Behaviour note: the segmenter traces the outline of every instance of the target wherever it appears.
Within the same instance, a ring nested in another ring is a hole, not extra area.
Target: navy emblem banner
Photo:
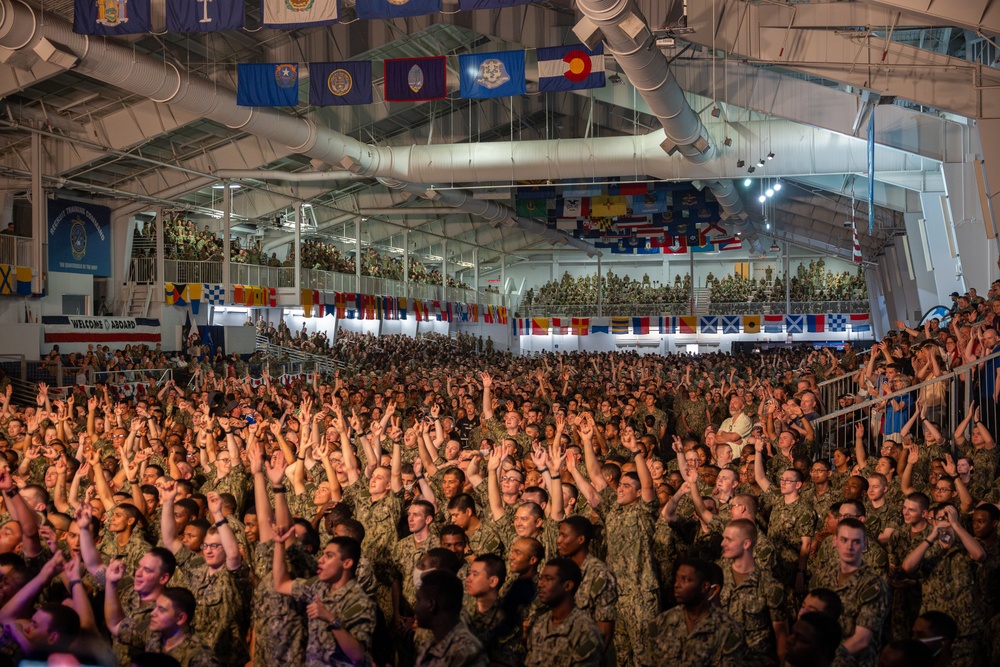
[[[481,98],[506,97],[525,94],[526,90],[525,71],[525,54],[523,50],[459,55],[460,85],[460,95],[464,98]]]
[[[298,104],[298,63],[265,63],[263,64],[238,64],[237,104],[241,106],[294,106]]]
[[[441,0],[357,0],[356,12],[359,19],[387,19],[401,17],[408,17],[440,12],[442,7]]]
[[[244,0],[170,0],[166,5],[166,24],[168,32],[207,32],[223,30],[236,30],[244,28]]]
[[[48,266],[51,271],[106,276],[111,275],[110,208],[98,205],[58,199],[48,202]]]
[[[408,102],[444,99],[447,95],[446,60],[444,56],[404,59],[392,59],[384,61],[385,100],[391,102]]]
[[[310,104],[316,106],[372,104],[372,65],[370,61],[350,61],[342,62],[310,63],[309,67],[310,87]]]
[[[151,32],[151,19],[150,0],[75,0],[74,9],[74,24],[73,31],[78,34],[93,35],[118,35]]]

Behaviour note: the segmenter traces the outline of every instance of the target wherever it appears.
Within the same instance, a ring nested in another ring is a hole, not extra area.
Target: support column
[[[404,293],[404,297],[409,297],[409,242],[408,240],[409,230],[403,230],[403,271]]]
[[[31,183],[32,205],[32,269],[33,273],[32,284],[32,293],[41,294],[45,288],[45,277],[48,271],[46,264],[47,250],[47,202],[42,185],[42,152],[41,135],[37,133],[31,133]]]
[[[1000,244],[1000,119],[994,118],[989,119],[981,118],[976,121],[980,143],[981,160],[974,163],[975,181],[969,186],[978,193],[983,214],[985,233],[992,255],[996,257]],[[983,293],[988,287],[988,283],[983,283]],[[991,270],[991,278],[997,268],[993,266]],[[979,287],[978,283],[969,286]]]
[[[448,245],[447,238],[442,241],[442,258],[441,262],[442,282],[442,296],[444,301],[450,301],[447,279],[447,274],[448,258],[447,260]]]
[[[921,192],[919,196],[921,207],[922,222],[918,221],[918,227],[922,227],[919,231],[925,235],[925,248],[930,254],[932,275],[936,290],[936,303],[951,306],[950,295],[954,290],[964,294],[966,288],[961,275],[961,266],[949,209],[948,199],[944,192]]]
[[[694,258],[693,250],[688,249],[689,263],[690,290],[689,297],[689,315],[695,315],[695,289]]]
[[[301,231],[303,211],[303,202],[300,201],[297,203],[295,216],[296,220],[295,225],[294,239],[295,249],[294,274],[294,284],[296,290],[294,298],[294,302],[300,302],[300,291],[302,287],[301,281],[302,257]]]
[[[156,246],[156,281],[160,286],[165,280],[165,229],[164,220],[165,218],[162,207],[157,207],[155,220],[156,232],[155,242]],[[229,285],[224,288],[229,293]]]
[[[355,270],[356,284],[356,291],[359,295],[362,291],[362,259],[361,236],[361,218],[359,217],[355,219],[355,239],[356,243],[355,262],[356,266]]]
[[[231,278],[231,220],[232,190],[229,181],[223,181],[223,227],[222,231],[223,237],[223,264],[222,271],[223,289],[226,295],[231,294],[232,287]],[[296,257],[298,258],[299,252],[297,243]]]
[[[597,255],[597,295],[598,317],[603,317],[603,279],[601,255]]]
[[[478,247],[473,249],[473,277],[474,283],[473,287],[477,294],[480,290],[480,270],[478,256]]]
[[[876,340],[880,340],[890,328],[887,314],[886,299],[880,285],[875,267],[868,263],[864,269],[865,280],[869,299],[869,309],[873,336]]]
[[[939,299],[935,282],[935,266],[930,254],[930,248],[926,245],[927,239],[923,232],[924,224],[921,213],[904,213],[904,224],[906,231],[906,235],[903,239],[903,251],[908,250],[908,262],[907,269],[912,268],[913,276],[918,300],[916,304],[911,304],[911,311],[913,305],[917,305],[922,313],[935,306],[944,302]],[[907,323],[916,326],[917,322],[912,318],[912,312],[906,319]]]
[[[502,305],[507,305],[507,297],[506,299],[507,291],[506,286],[505,271],[506,257],[501,254],[500,274],[501,282],[501,289],[500,289],[502,301],[501,300]]]
[[[783,266],[785,281],[785,306],[786,314],[791,313],[790,298],[790,267],[789,246],[787,242],[783,242]]]

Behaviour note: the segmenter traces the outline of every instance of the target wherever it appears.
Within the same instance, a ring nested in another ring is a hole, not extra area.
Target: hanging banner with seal
[[[110,208],[98,205],[58,199],[48,202],[48,266],[50,271],[106,276],[111,275]]]

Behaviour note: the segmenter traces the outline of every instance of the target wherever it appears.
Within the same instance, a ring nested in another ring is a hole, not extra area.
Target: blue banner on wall
[[[50,271],[106,276],[111,276],[110,209],[102,206],[64,200],[51,200],[48,206],[48,266]]]

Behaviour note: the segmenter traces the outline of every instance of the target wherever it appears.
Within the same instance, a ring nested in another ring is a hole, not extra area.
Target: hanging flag
[[[373,299],[374,303],[373,304],[374,308],[373,313],[373,319],[377,319],[380,320],[385,319],[384,302],[380,296],[374,296]]]
[[[589,216],[589,198],[580,198],[566,197],[562,199],[561,217],[566,218],[577,218]]]
[[[677,332],[681,334],[693,334],[697,333],[697,324],[698,316],[679,316],[677,319]]]
[[[611,317],[611,333],[618,335],[629,333],[629,317]]]
[[[501,8],[527,4],[536,0],[459,0],[459,9],[463,11],[469,11],[482,9]]]
[[[632,320],[632,328],[633,334],[640,335],[646,335],[650,333],[650,317],[634,317]]]
[[[499,97],[509,97],[526,94],[525,67],[525,52],[521,50],[485,53],[465,54],[459,55],[460,89],[460,97],[468,99],[479,99]]]
[[[343,62],[318,62],[309,64],[309,82],[310,104],[314,106],[352,105],[371,104],[373,100],[372,87],[372,61],[345,61]]]
[[[484,323],[495,323],[495,311],[493,306],[486,306],[484,312]]]
[[[595,334],[610,334],[610,327],[607,325],[592,325],[591,332]]]
[[[551,318],[551,326],[554,334],[561,335],[569,335],[571,320],[564,318]]]
[[[701,333],[706,334],[714,334],[718,333],[719,320],[718,316],[711,315],[707,316],[701,316],[699,320],[699,328]]]
[[[167,297],[167,302],[168,304],[182,307],[187,306],[187,284],[167,283],[166,286],[170,288],[170,293]]]
[[[736,334],[740,333],[740,326],[741,320],[740,316],[732,315],[725,315],[720,317],[722,332],[724,334]]]
[[[256,286],[244,285],[243,288],[244,304],[249,307],[254,307]]]
[[[758,334],[761,330],[761,316],[757,315],[751,316],[742,316],[742,325],[745,334]]]
[[[298,81],[298,63],[269,63],[255,64],[239,63],[237,74],[237,105],[242,106],[296,106],[299,100]]]
[[[268,290],[268,294],[267,305],[272,308],[277,306],[277,299],[276,288],[270,287]]]
[[[870,318],[869,314],[865,313],[863,314],[850,314],[850,321],[852,330],[857,332],[862,331],[870,331]]]
[[[202,284],[198,283],[188,284],[188,300],[193,314],[198,315],[200,310],[202,291]]]
[[[531,318],[531,335],[547,335],[550,324],[548,318]]]
[[[830,314],[827,319],[827,329],[831,332],[845,332],[847,329],[848,316],[843,314]]]
[[[301,305],[303,309],[303,316],[307,318],[312,318],[313,298],[313,290],[303,288],[300,292],[301,294]]]
[[[423,306],[422,301],[414,299],[413,302],[414,315],[417,322],[423,321],[425,319],[423,315]]]
[[[615,217],[627,215],[627,201],[625,196],[603,196],[591,198],[591,216],[596,217]]]
[[[16,293],[16,276],[15,267],[12,265],[4,265],[0,265],[0,295],[12,295]]]
[[[243,285],[233,285],[233,304],[243,304],[245,299],[243,292]]]
[[[677,322],[675,317],[671,316],[663,316],[658,318],[659,320],[659,334],[674,334],[677,330]]]
[[[578,318],[574,317],[571,322],[572,334],[579,336],[583,336],[588,335],[590,326],[590,318]]]
[[[407,313],[408,302],[407,298],[399,297],[397,300],[397,319],[402,320],[406,320],[408,312]]]
[[[333,316],[336,318],[341,317],[338,313],[338,301],[337,303],[338,293],[334,292],[324,292],[322,295],[325,308],[325,316]]]
[[[825,332],[825,316],[821,314],[819,315],[807,315],[807,330],[810,332]]]
[[[683,236],[678,235],[667,237],[662,248],[663,254],[685,254],[687,251],[687,239]]]
[[[875,112],[877,105],[871,107],[871,109],[867,131],[868,184],[868,193],[869,227],[868,232],[869,236],[873,236],[874,232],[874,211],[875,207],[874,194],[875,172]]]
[[[785,315],[785,328],[788,333],[793,334],[803,333],[805,330],[805,315]]]
[[[202,284],[202,295],[205,302],[210,305],[225,305],[225,290],[223,286],[219,284]]]
[[[244,26],[244,0],[171,0],[166,3],[166,26],[168,32],[207,32],[223,30],[241,30]]]
[[[357,0],[356,9],[358,18],[366,20],[399,18],[416,16],[441,12],[441,0]]]
[[[539,80],[539,92],[552,92],[596,88],[603,88],[606,83],[603,44],[599,44],[593,51],[582,45],[575,45],[537,49]]]
[[[471,322],[479,322],[479,312],[480,304],[471,304],[470,311],[471,309]]]
[[[506,324],[508,321],[508,312],[506,306],[498,306],[498,316],[501,324]]]
[[[75,0],[73,32],[86,35],[119,35],[151,32],[151,19],[150,0]]]
[[[384,61],[384,99],[389,102],[410,102],[443,99],[447,96],[446,58],[442,56],[420,58],[390,59]]]
[[[852,258],[855,263],[861,263],[863,260],[862,251],[857,231],[856,222],[852,211],[852,218],[851,222],[852,228],[852,241],[853,251]]]
[[[741,250],[743,246],[742,238],[737,237],[729,239],[724,239],[717,242],[718,250],[722,251]]]
[[[297,28],[335,23],[339,20],[337,0],[262,0],[263,6],[263,23],[265,28]]]
[[[783,328],[784,319],[783,315],[763,315],[763,323],[764,331],[770,333],[778,333],[782,332]]]

